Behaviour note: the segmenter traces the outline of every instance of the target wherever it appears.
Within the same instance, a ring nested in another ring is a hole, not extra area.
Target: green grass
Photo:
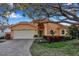
[[[49,43],[51,44],[47,43],[40,43],[34,42],[31,48],[31,51],[32,55],[37,56],[79,56],[79,40],[73,40],[64,42],[59,42]]]
[[[54,43],[39,43],[40,45],[46,48],[60,48],[65,46],[65,43],[63,42],[58,42]]]

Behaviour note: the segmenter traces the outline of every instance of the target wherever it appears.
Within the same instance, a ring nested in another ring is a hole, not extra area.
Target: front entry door
[[[42,23],[38,23],[38,33],[39,37],[42,37],[44,34],[44,24]]]

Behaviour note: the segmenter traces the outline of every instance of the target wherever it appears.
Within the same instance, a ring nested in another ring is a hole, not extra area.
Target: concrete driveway
[[[0,44],[0,56],[31,56],[30,49],[31,46],[34,40],[32,39],[33,40],[25,39],[19,39],[21,40],[17,39],[19,40],[11,40],[1,43]]]

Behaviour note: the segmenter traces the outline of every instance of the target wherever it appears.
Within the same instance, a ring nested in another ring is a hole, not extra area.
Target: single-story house
[[[41,33],[41,35],[50,36],[51,36],[50,30],[51,32],[51,29],[54,33],[54,36],[65,36],[67,33],[67,26],[62,25],[58,23],[59,24],[49,21],[51,20],[45,19],[41,19],[43,20],[34,20],[31,22],[21,22],[14,25],[12,25],[10,26],[11,32],[11,38],[14,39],[33,39],[34,37],[34,35],[38,35],[39,33],[40,31]]]

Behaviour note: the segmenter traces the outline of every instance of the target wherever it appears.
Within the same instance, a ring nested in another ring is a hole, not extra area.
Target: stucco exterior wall
[[[34,25],[28,24],[18,24],[16,25],[11,27],[11,30],[18,30],[29,29],[36,30],[36,27]]]
[[[45,24],[44,23],[45,29],[44,34],[48,36],[51,36],[50,32],[52,29],[55,33],[53,34],[56,36],[62,36],[62,35],[61,31],[64,30],[65,30],[65,34],[64,34],[65,36],[67,32],[67,28],[59,24],[49,23]]]

